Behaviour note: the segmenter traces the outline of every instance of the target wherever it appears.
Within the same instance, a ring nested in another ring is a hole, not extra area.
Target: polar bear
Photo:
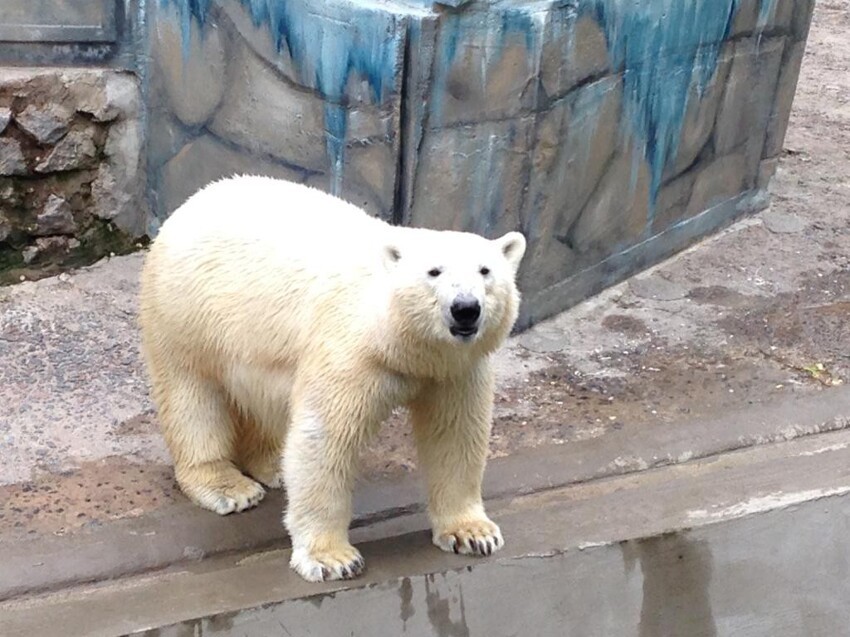
[[[494,382],[489,356],[506,338],[516,320],[520,298],[514,280],[527,243],[517,231],[492,241],[473,234],[392,226],[339,199],[315,189],[267,177],[240,176],[213,183],[192,196],[163,224],[146,257],[139,305],[142,346],[161,425],[183,493],[200,506],[223,515],[255,506],[264,497],[264,487],[286,486],[288,502],[284,522],[293,543],[291,566],[308,581],[351,578],[363,571],[365,561],[348,540],[352,492],[359,451],[396,406],[409,409],[420,463],[426,476],[429,516],[436,546],[457,553],[489,555],[503,546],[501,531],[484,512],[481,488],[491,422]]]

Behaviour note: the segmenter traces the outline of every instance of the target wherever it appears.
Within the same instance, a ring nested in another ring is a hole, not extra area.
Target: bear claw
[[[490,521],[471,523],[460,529],[443,533],[435,533],[433,539],[434,544],[445,551],[457,554],[469,554],[485,556],[489,556],[501,549],[504,544],[499,528]]]

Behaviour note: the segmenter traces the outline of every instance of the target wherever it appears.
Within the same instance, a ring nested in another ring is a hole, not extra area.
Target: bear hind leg
[[[232,419],[236,426],[236,464],[242,471],[270,489],[283,487],[282,454],[284,433],[279,423],[267,422],[234,405],[232,409]]]
[[[245,510],[257,505],[266,493],[259,483],[241,473],[234,463],[235,457],[236,430],[224,391],[212,381],[198,377],[187,371],[179,374],[170,374],[155,390],[163,432],[174,462],[177,481],[185,495],[198,505],[222,515]]]

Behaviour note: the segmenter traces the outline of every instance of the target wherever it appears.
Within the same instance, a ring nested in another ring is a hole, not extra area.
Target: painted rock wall
[[[204,183],[235,171],[263,173],[324,188],[398,224],[475,231],[490,236],[518,228],[530,239],[530,251],[520,279],[525,298],[521,326],[541,319],[670,254],[741,214],[766,205],[765,191],[783,141],[814,1],[808,0],[474,0],[440,4],[414,0],[160,0],[151,7],[151,66],[146,75],[149,113],[149,187],[158,222]]]

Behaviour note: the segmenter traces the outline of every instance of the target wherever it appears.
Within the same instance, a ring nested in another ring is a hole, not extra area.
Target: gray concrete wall
[[[90,66],[108,67],[132,70],[141,68],[136,56],[143,52],[144,27],[143,10],[146,0],[4,0],[0,5],[0,64],[18,65],[22,64]]]
[[[476,0],[456,8],[414,0],[383,2],[288,0],[254,3],[243,0],[215,0],[209,3],[168,0],[150,7],[152,73],[148,85],[150,190],[156,214],[151,229],[200,185],[231,172],[260,172],[324,188],[394,222],[435,228],[469,230],[492,236],[516,228],[530,238],[530,252],[520,279],[526,299],[520,324],[528,325],[675,251],[740,214],[766,205],[765,190],[781,148],[813,5],[812,0],[691,0],[535,2]]]

